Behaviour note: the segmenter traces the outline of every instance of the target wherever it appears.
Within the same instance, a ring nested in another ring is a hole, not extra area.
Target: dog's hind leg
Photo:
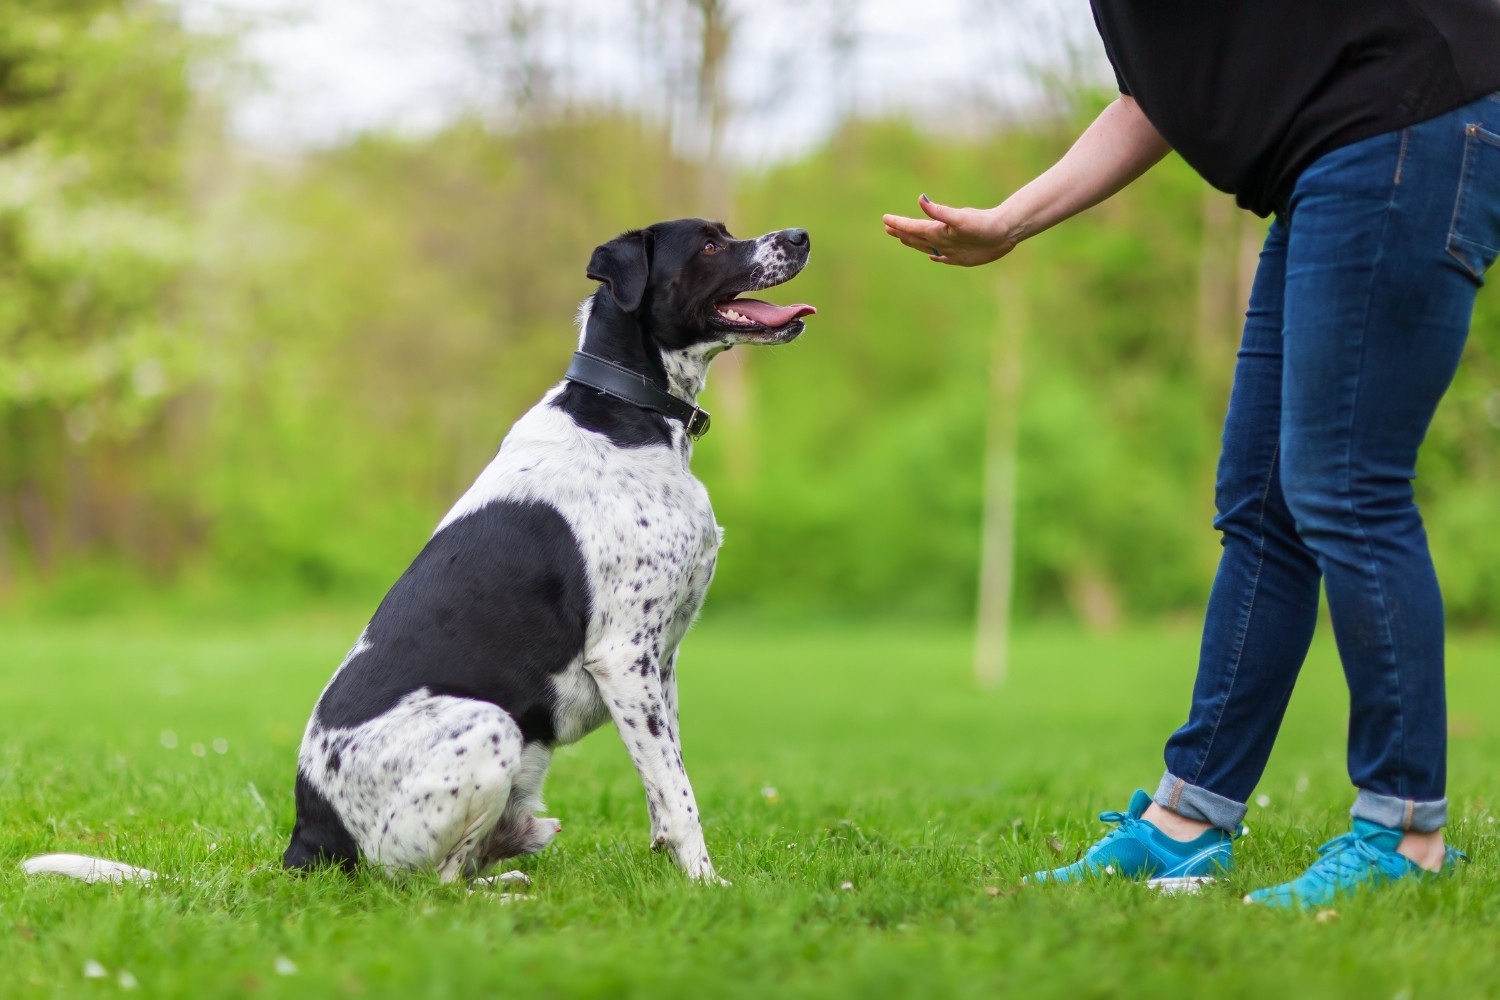
[[[384,795],[367,856],[387,868],[436,869],[444,883],[473,875],[493,830],[505,810],[524,745],[518,725],[506,712],[491,703],[445,696],[408,699],[379,734],[367,734],[375,758],[363,765],[368,772],[400,775]]]
[[[535,742],[526,745],[513,775],[510,796],[500,819],[493,829],[482,852],[479,871],[505,859],[537,853],[546,848],[561,829],[561,823],[555,818],[535,816],[544,807],[541,798],[541,787],[553,752],[544,744]],[[518,871],[497,876],[500,880],[522,875]]]

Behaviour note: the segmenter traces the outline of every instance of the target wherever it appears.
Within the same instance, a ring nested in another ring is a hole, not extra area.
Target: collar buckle
[[[644,375],[602,358],[578,350],[574,356],[564,377],[570,380],[638,406],[658,412],[681,422],[690,439],[696,440],[708,431],[711,420],[708,412],[685,400],[673,395]]]
[[[686,432],[690,438],[696,441],[704,435],[710,429],[711,418],[708,412],[694,406],[693,412],[684,423]]]

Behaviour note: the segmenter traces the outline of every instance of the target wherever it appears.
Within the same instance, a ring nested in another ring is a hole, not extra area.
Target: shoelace
[[[1096,848],[1102,846],[1123,836],[1131,835],[1136,827],[1142,825],[1142,821],[1124,812],[1110,810],[1099,814],[1099,821],[1118,824],[1115,830],[1111,831],[1096,844]]]
[[[1303,878],[1329,886],[1338,886],[1344,884],[1344,877],[1356,875],[1372,866],[1384,872],[1383,863],[1386,853],[1352,833],[1348,833],[1327,842],[1319,848],[1319,859],[1306,871]]]

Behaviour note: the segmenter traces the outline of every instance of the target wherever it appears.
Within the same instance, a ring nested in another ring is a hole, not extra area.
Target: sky
[[[959,108],[1022,109],[1037,97],[1034,68],[1052,69],[1071,62],[1100,81],[1109,77],[1085,0],[736,0],[737,32],[730,59],[729,86],[735,110],[728,151],[743,160],[770,160],[797,154],[823,137],[845,107],[864,112],[899,109],[941,124],[960,122]],[[473,53],[465,44],[466,29],[510,7],[515,0],[177,0],[190,27],[212,31],[239,30],[242,51],[260,71],[256,83],[237,82],[232,103],[232,127],[247,142],[271,150],[292,150],[334,142],[370,128],[420,132],[437,127],[482,99],[485,92]],[[639,9],[682,0],[518,0],[548,26],[538,47],[572,96],[647,107],[659,100],[660,83],[642,66]],[[830,56],[827,39],[837,31],[854,38],[854,56],[842,63]]]

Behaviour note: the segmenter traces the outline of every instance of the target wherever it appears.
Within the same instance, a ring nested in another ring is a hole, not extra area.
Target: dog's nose
[[[805,229],[789,229],[783,231],[782,235],[788,243],[794,246],[806,246],[809,242],[809,235]]]

